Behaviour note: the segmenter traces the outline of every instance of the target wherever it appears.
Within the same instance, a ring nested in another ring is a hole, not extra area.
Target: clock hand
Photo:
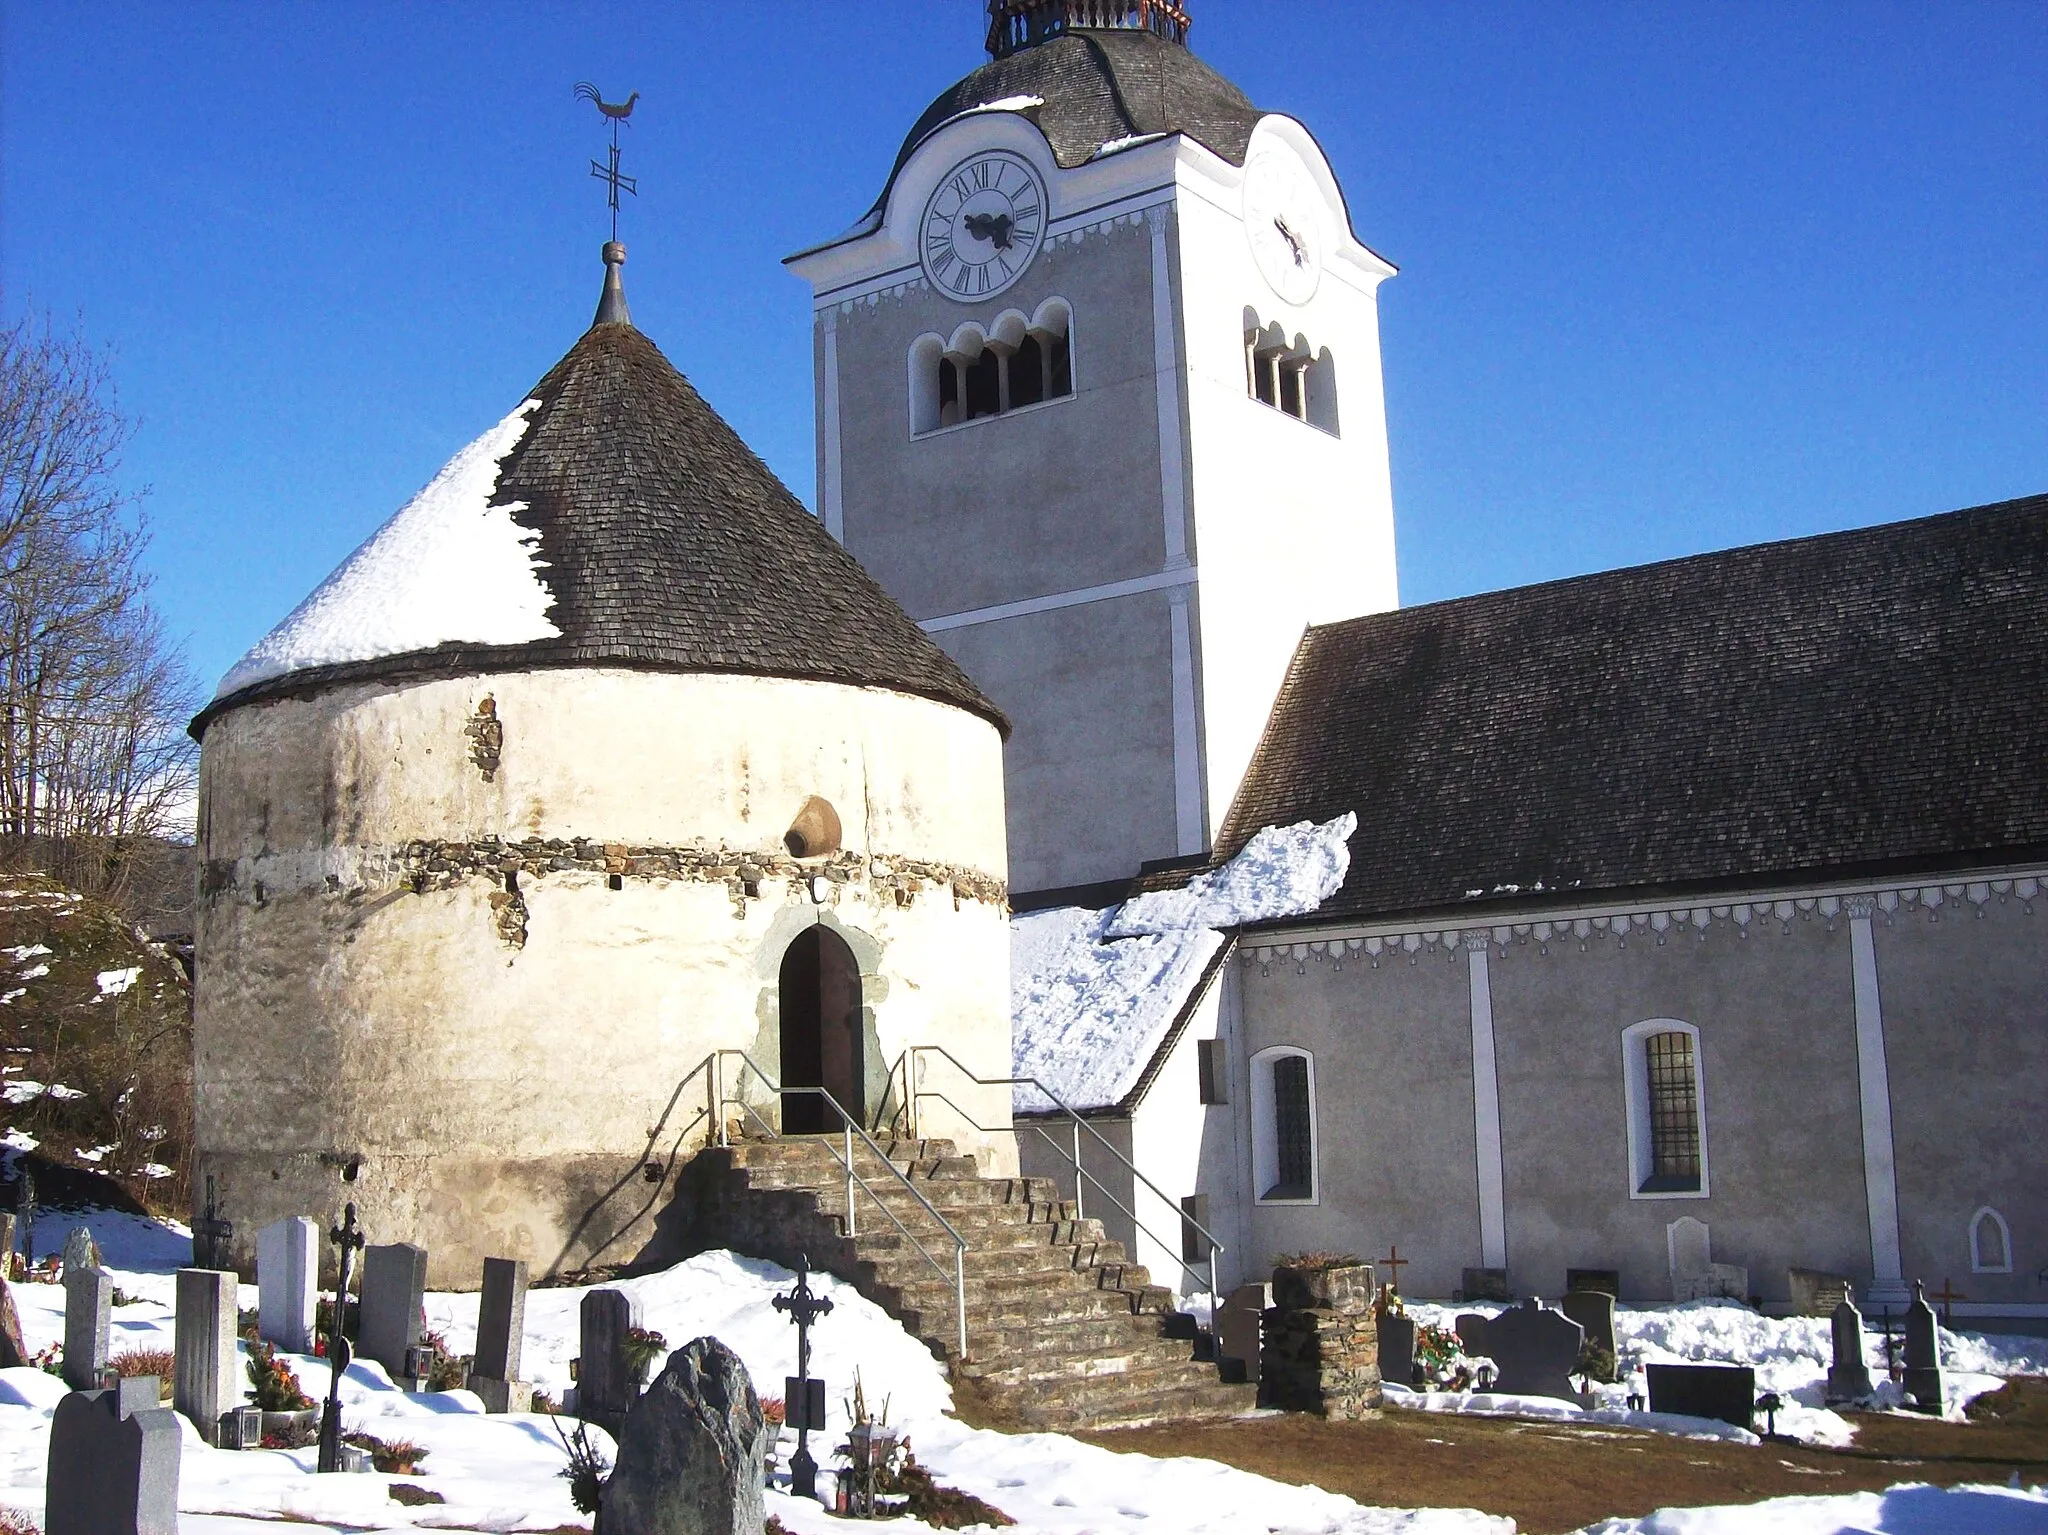
[[[1273,219],[1275,227],[1288,244],[1294,264],[1299,267],[1305,264],[1306,254],[1303,243],[1290,228],[1283,218],[1277,215]]]

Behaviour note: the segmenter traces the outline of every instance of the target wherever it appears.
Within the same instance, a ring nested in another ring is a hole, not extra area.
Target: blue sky
[[[1381,295],[1403,601],[1411,603],[1758,540],[1878,522],[2048,489],[2048,9],[2033,0],[1920,3],[1289,3],[1193,0],[1195,49],[1260,103],[1308,123],[1338,169],[1360,237],[1402,267]],[[625,150],[642,191],[623,216],[634,317],[801,496],[814,499],[806,291],[779,259],[847,226],[872,202],[903,133],[932,95],[982,61],[976,0],[718,5],[76,4],[6,0],[0,11],[0,276],[7,314],[33,302],[113,348],[124,407],[142,419],[125,473],[149,494],[159,601],[207,686],[460,446],[506,412],[588,324],[607,215],[586,164],[604,140],[574,81],[644,93]]]

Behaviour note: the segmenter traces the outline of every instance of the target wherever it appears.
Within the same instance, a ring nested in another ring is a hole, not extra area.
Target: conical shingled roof
[[[216,699],[192,724],[195,736],[218,714],[245,703],[355,681],[580,665],[803,678],[886,688],[939,700],[975,712],[1008,732],[1006,718],[787,489],[647,337],[627,323],[598,323],[534,386],[528,427],[501,462],[490,505],[510,507],[513,521],[536,536],[535,570],[551,597],[546,616],[557,635],[510,646],[453,642],[400,654],[287,671]]]

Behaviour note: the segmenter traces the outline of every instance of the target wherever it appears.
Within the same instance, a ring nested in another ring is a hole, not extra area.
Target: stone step
[[[1131,1296],[1114,1290],[1066,1289],[1050,1292],[1023,1290],[1000,1296],[991,1296],[969,1285],[967,1299],[969,1328],[1008,1329],[1047,1325],[1075,1319],[1112,1317],[1131,1318],[1137,1314]],[[945,1342],[952,1338],[954,1291],[951,1285],[922,1282],[910,1284],[884,1284],[879,1288],[893,1298],[890,1307],[941,1319],[937,1327],[919,1335]]]
[[[1048,1383],[1063,1382],[1076,1378],[1117,1375],[1136,1376],[1148,1371],[1191,1364],[1186,1348],[1160,1336],[1149,1339],[1134,1336],[1098,1349],[1077,1349],[1067,1352],[1051,1351],[972,1362],[962,1367],[962,1373],[994,1386],[1036,1393]],[[1207,1379],[1215,1379],[1214,1370],[1208,1370]],[[970,1329],[970,1348],[974,1340]]]
[[[1163,1421],[1186,1422],[1225,1419],[1249,1414],[1256,1409],[1257,1387],[1218,1382],[1212,1370],[1206,1380],[1170,1384],[1110,1377],[1072,1383],[1020,1398],[1012,1409],[1019,1423],[1027,1429],[1050,1431],[1127,1426]],[[1006,1399],[1010,1394],[999,1389],[991,1393]]]
[[[1094,1351],[1114,1351],[1128,1346],[1134,1338],[1163,1337],[1154,1319],[1118,1313],[1016,1327],[987,1326],[970,1317],[969,1340],[971,1358],[985,1368],[1050,1354],[1079,1354]],[[1179,1356],[1185,1359],[1188,1350],[1182,1345]]]

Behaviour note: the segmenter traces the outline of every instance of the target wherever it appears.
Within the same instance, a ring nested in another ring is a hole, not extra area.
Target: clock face
[[[1043,240],[1048,200],[1036,170],[1020,156],[1006,151],[987,151],[967,159],[945,175],[927,203],[921,227],[922,265],[932,284],[955,299],[971,302],[1002,292],[1022,275]]]
[[[1243,186],[1243,206],[1247,237],[1257,265],[1274,292],[1286,302],[1300,305],[1313,296],[1319,283],[1323,245],[1324,202],[1306,170],[1291,156],[1271,152],[1258,156],[1247,166]]]

